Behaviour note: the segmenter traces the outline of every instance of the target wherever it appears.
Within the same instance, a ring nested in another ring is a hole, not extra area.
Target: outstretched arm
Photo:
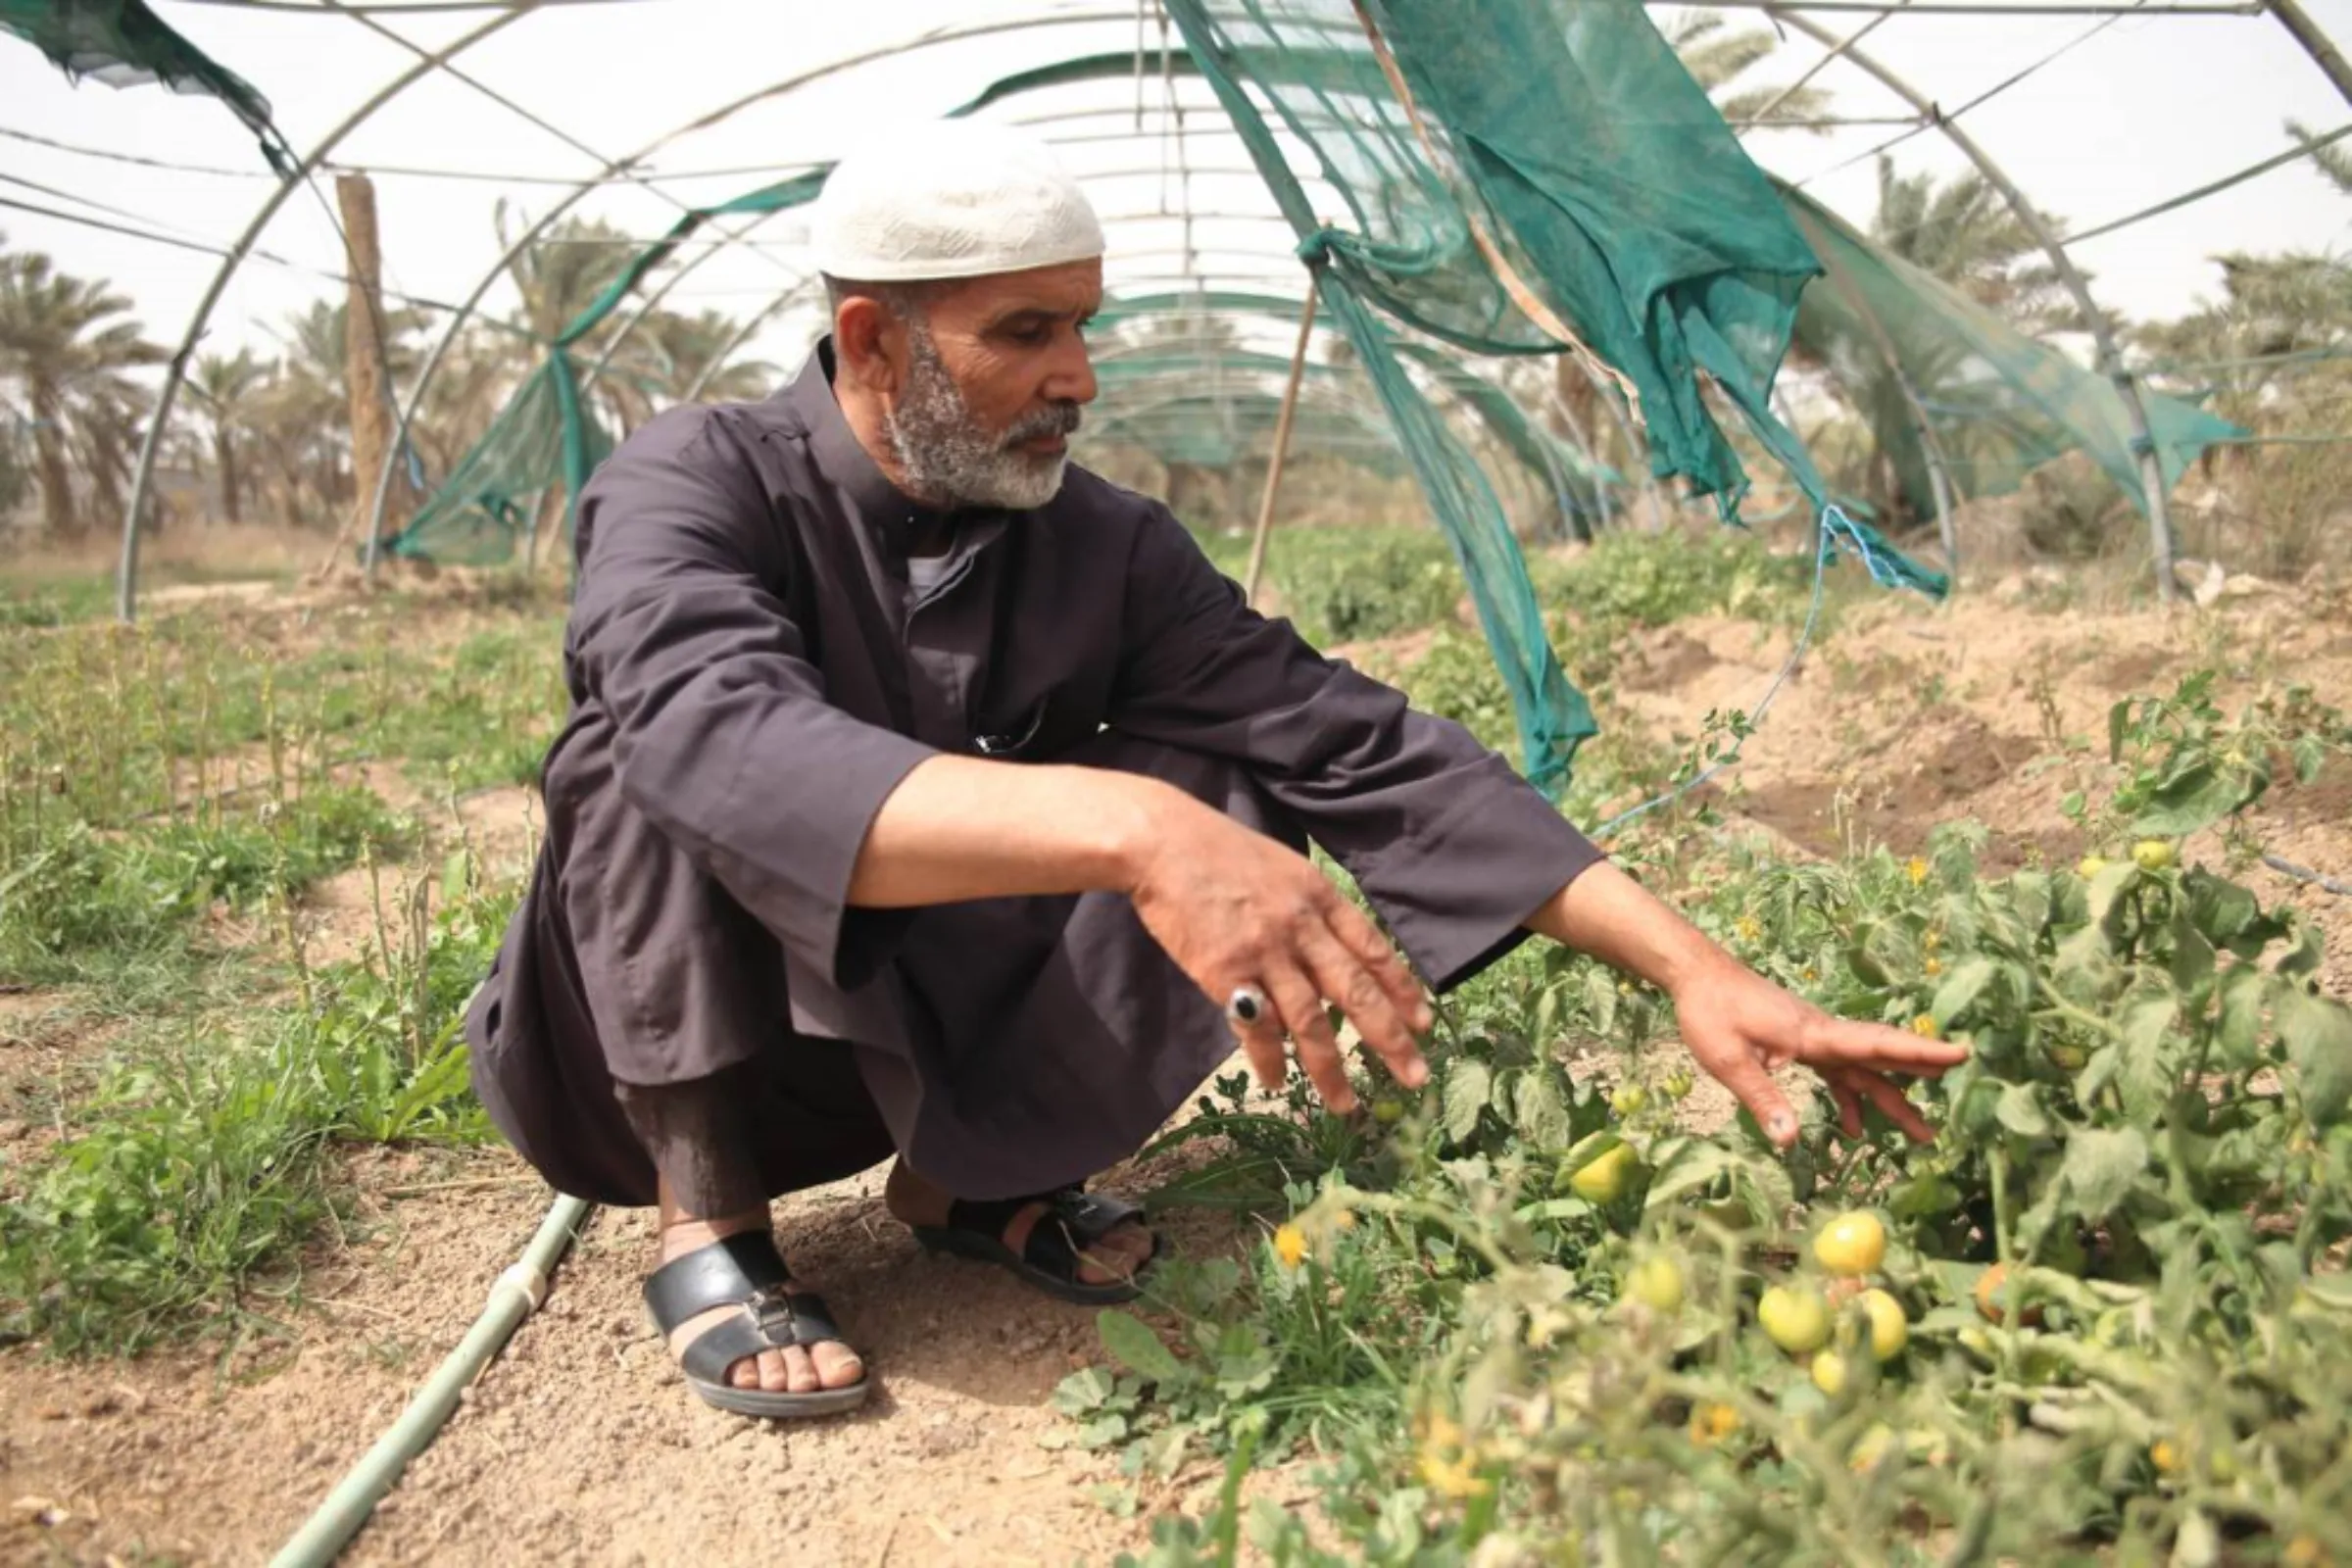
[[[1915,1139],[1930,1140],[1934,1133],[1887,1074],[1936,1076],[1966,1058],[1966,1048],[1881,1025],[1836,1018],[1745,967],[1623,871],[1604,862],[1579,876],[1529,919],[1529,929],[1602,959],[1666,991],[1674,1001],[1685,1044],[1697,1063],[1724,1084],[1754,1116],[1772,1142],[1785,1148],[1796,1140],[1799,1119],[1770,1074],[1792,1061],[1804,1063],[1825,1080],[1848,1136],[1860,1136],[1862,1102],[1873,1103]]]

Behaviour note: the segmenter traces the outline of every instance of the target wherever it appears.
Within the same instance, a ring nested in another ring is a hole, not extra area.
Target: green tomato
[[[1641,1084],[1629,1083],[1620,1086],[1611,1097],[1611,1106],[1620,1117],[1629,1118],[1638,1114],[1646,1106],[1648,1098],[1646,1090]]]
[[[1818,1292],[1809,1287],[1774,1286],[1765,1291],[1758,1305],[1758,1321],[1775,1346],[1791,1354],[1806,1354],[1820,1349],[1831,1339],[1832,1323],[1827,1303]]]
[[[1873,1357],[1882,1363],[1902,1353],[1908,1339],[1908,1318],[1900,1302],[1890,1293],[1873,1288],[1862,1296],[1861,1304],[1869,1323],[1869,1341]]]
[[[1625,1296],[1663,1316],[1671,1316],[1680,1311],[1686,1299],[1686,1287],[1682,1268],[1672,1256],[1653,1254],[1637,1263],[1625,1278]]]
[[[2143,870],[2153,872],[2165,870],[2177,863],[2178,853],[2174,844],[2168,840],[2151,838],[2140,840],[2132,849],[2132,859]]]
[[[1579,1168],[1570,1178],[1570,1188],[1576,1195],[1596,1205],[1605,1206],[1624,1195],[1637,1163],[1636,1155],[1630,1146],[1620,1144]]]
[[[1817,1235],[1812,1246],[1816,1257],[1827,1271],[1840,1277],[1859,1277],[1877,1270],[1885,1255],[1886,1238],[1883,1224],[1873,1213],[1859,1210],[1838,1215]]]

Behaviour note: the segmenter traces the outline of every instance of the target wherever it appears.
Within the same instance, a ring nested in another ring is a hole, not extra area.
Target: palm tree
[[[551,343],[620,276],[644,243],[601,220],[564,219],[516,256],[507,270],[522,300],[514,322],[543,343]],[[501,245],[509,248],[510,208],[502,200],[495,209],[494,221]],[[587,341],[596,342],[614,325],[610,318]]]
[[[779,373],[774,366],[757,361],[715,366],[718,356],[734,346],[744,323],[718,311],[707,310],[692,317],[658,309],[641,319],[606,368],[599,386],[612,409],[624,433],[662,409],[685,401],[690,393],[701,402],[752,401],[766,395]]]
[[[259,415],[260,394],[276,373],[275,364],[257,359],[249,349],[240,349],[232,358],[207,354],[199,359],[186,385],[207,422],[218,475],[222,518],[231,525],[242,521],[238,447]]]
[[[1819,133],[1827,128],[1814,123],[1824,116],[1831,102],[1828,93],[1809,84],[1789,91],[1770,86],[1752,86],[1731,91],[1734,82],[1778,50],[1781,40],[1775,32],[1762,28],[1731,28],[1719,12],[1687,12],[1674,17],[1661,31],[1692,78],[1712,97],[1726,120],[1738,124],[1800,124]]]
[[[349,392],[346,374],[346,304],[318,301],[288,318],[278,334],[283,350],[277,371],[260,391],[251,428],[276,481],[279,509],[289,520],[331,525],[351,499]],[[410,336],[423,321],[419,312],[402,309],[385,312],[385,368],[394,388],[406,384],[416,368],[416,354]]]
[[[0,254],[0,407],[30,426],[44,524],[56,538],[76,538],[87,520],[75,507],[73,469],[77,459],[83,464],[97,503],[119,498],[129,448],[147,399],[125,370],[163,361],[165,351],[143,340],[138,322],[124,318],[132,304],[100,282],[64,275],[45,254]]]
[[[1948,282],[2030,332],[2063,330],[2080,324],[2080,316],[2040,244],[2007,202],[1980,173],[1970,172],[1939,183],[1932,173],[1900,174],[1884,155],[1877,164],[1879,201],[1871,231],[1877,245]]]
[[[2352,194],[2352,153],[2339,142],[2322,146],[2312,146],[2311,161],[2340,193]],[[2318,134],[2299,122],[2290,119],[2284,122],[2287,133],[2299,143],[2310,146],[2318,140]]]

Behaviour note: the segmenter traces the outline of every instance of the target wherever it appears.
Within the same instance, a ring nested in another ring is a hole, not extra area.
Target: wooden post
[[[1247,569],[1246,602],[1254,605],[1261,579],[1266,549],[1312,331],[1319,301],[1319,273],[1309,270],[1309,284],[1302,307],[1298,331],[1274,435],[1267,474]]]
[[[346,376],[350,419],[354,495],[353,512],[338,539],[364,527],[391,454],[390,389],[385,362],[380,249],[374,189],[365,173],[345,172],[337,174],[336,191],[346,239],[349,276],[345,329]],[[400,518],[389,509],[378,526],[382,533],[396,532]]]

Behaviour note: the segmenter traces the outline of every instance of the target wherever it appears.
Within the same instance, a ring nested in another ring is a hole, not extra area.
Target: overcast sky
[[[866,126],[900,116],[935,116],[998,75],[1046,61],[1135,45],[1133,3],[950,4],[940,0],[618,0],[553,6],[515,21],[458,57],[462,68],[607,159],[642,152],[712,109],[836,61],[916,37],[927,29],[1054,14],[1060,25],[939,44],[829,76],[661,146],[649,162],[659,171],[742,170],[836,156]],[[1962,121],[2064,227],[2091,227],[2282,151],[2288,117],[2326,131],[2352,122],[2352,111],[2274,19],[2146,16],[2118,19],[2016,15],[1891,18],[1864,46],[1949,110],[2095,27],[2095,34]],[[220,245],[234,239],[271,188],[250,136],[211,100],[69,82],[29,47],[0,37],[0,128],[115,151],[249,172],[229,176],[154,171],[0,138],[0,172],[136,215],[134,221]],[[2218,288],[2217,252],[2342,249],[2352,210],[2317,173],[2296,164],[2192,207],[2080,247],[2102,302],[2137,317],[2176,315]],[[157,0],[170,23],[267,94],[293,145],[307,150],[416,57],[348,19]],[[367,121],[333,154],[343,164],[580,179],[597,162],[446,75],[432,74]],[[511,185],[386,172],[378,174],[389,285],[436,300],[465,299],[497,257],[492,205],[503,194],[538,215],[568,194],[560,184]],[[1120,220],[1181,204],[1169,138],[1101,139],[1134,127],[1135,85],[1119,82],[1015,100],[995,118],[1126,110],[1049,125],[1072,166],[1091,176],[1099,207]],[[9,242],[49,250],[69,271],[108,277],[134,299],[152,336],[175,341],[217,268],[213,259],[0,208]],[[1749,134],[1757,161],[1866,224],[1876,197],[1869,151],[1898,126]],[[799,274],[788,218],[760,227],[767,248],[718,255],[676,285],[670,304],[749,315]],[[273,325],[333,284],[259,262],[236,275],[215,314],[208,347],[271,346]],[[1207,269],[1245,283],[1297,285],[1286,229],[1249,217],[1197,221],[1192,238]],[[1237,143],[1194,115],[1183,149],[1195,209],[1270,216],[1271,205]],[[317,198],[298,192],[264,233],[263,247],[315,269],[337,266],[341,249]],[[1114,225],[1113,286],[1178,270],[1183,225],[1164,219]],[[673,220],[677,205],[639,186],[596,190],[574,209],[645,236]],[[1907,112],[1887,91],[1842,61],[1820,75],[1839,115],[1874,119]],[[491,17],[490,13],[380,19],[416,43],[438,48]],[[767,182],[774,173],[735,172],[664,183],[678,201],[708,203]],[[1933,129],[1893,149],[1898,167],[1951,172],[1963,162]],[[1820,59],[1822,47],[1796,36],[1751,79],[1785,82]],[[798,358],[807,327],[784,315],[755,349],[777,362]],[[2352,47],[2352,0],[2305,0],[2322,26]],[[58,207],[74,204],[0,178],[0,197]],[[1825,12],[1817,19],[1842,35],[1868,18]],[[1207,100],[1198,82],[1175,89],[1188,104]]]

